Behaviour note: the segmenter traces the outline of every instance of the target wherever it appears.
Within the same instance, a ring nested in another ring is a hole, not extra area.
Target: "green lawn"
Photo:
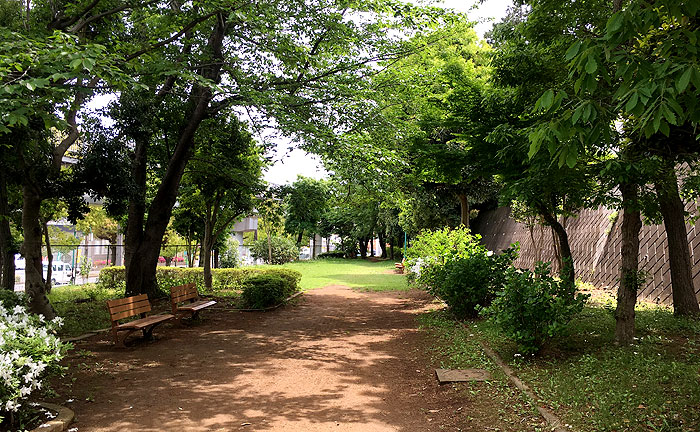
[[[467,346],[459,340],[468,339],[486,340],[515,370],[517,375],[530,386],[540,399],[539,403],[549,406],[576,431],[700,431],[700,321],[674,317],[668,308],[641,304],[637,310],[637,340],[634,345],[618,347],[614,343],[615,322],[610,303],[592,303],[572,322],[568,336],[551,341],[537,357],[525,358],[519,356],[514,345],[503,337],[491,323],[481,320],[467,322],[467,330],[453,320],[449,331],[456,343],[445,352],[452,358],[459,358],[463,367],[484,367],[484,360],[473,342]],[[444,328],[446,324],[427,321],[428,326]],[[461,353],[460,347],[469,351]]]
[[[389,260],[374,262],[358,259],[317,259],[319,260],[291,262],[283,266],[298,271],[303,275],[300,284],[302,290],[319,288],[329,285],[343,285],[354,288],[371,291],[408,290],[405,276],[393,273],[395,263]]]

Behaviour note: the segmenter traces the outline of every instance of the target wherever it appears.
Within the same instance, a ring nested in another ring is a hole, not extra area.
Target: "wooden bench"
[[[171,297],[172,313],[180,322],[183,316],[190,314],[193,318],[202,310],[217,303],[216,301],[210,300],[204,300],[200,299],[196,285],[193,283],[173,287],[171,289]]]
[[[140,295],[107,301],[115,343],[125,346],[126,338],[132,333],[139,330],[143,332],[144,338],[151,338],[154,327],[175,317],[170,314],[156,315],[146,316],[146,313],[151,311],[151,305],[146,294]],[[142,318],[122,323],[119,321],[136,316],[140,316]],[[119,332],[127,332],[120,341],[119,336]]]

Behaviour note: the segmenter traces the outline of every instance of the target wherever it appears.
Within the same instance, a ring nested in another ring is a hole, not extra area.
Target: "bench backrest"
[[[107,305],[109,310],[111,320],[113,323],[122,319],[147,313],[151,311],[151,305],[148,299],[148,294],[141,294],[139,295],[120,299],[110,300],[107,301]]]
[[[173,305],[184,302],[190,300],[197,300],[199,297],[197,289],[195,283],[186,284],[174,287],[171,288],[171,301]]]

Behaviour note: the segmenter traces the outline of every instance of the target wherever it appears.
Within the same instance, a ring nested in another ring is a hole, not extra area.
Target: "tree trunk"
[[[43,278],[42,257],[42,231],[39,217],[42,199],[35,187],[25,183],[22,188],[23,202],[22,224],[24,233],[24,242],[23,246],[26,263],[25,270],[25,291],[29,298],[29,309],[32,313],[41,314],[48,319],[53,319],[56,315],[55,311],[46,296],[45,285]]]
[[[470,207],[467,195],[459,194],[458,197],[460,201],[461,217],[461,224],[464,225],[468,230],[470,227]]]
[[[303,234],[304,230],[302,228],[299,232],[297,240],[297,246],[301,246],[301,243],[303,238]]]
[[[369,240],[370,244],[370,256],[373,257],[375,256],[374,243],[374,238],[372,235]]]
[[[367,243],[367,238],[360,238],[359,241],[360,256],[364,259],[367,257],[367,248],[368,250]]]
[[[212,221],[210,217],[205,217],[204,238],[202,242],[202,249],[201,259],[203,267],[204,284],[207,290],[211,290],[212,286],[211,259],[211,253],[213,246],[214,240],[212,235],[214,222]]]
[[[219,253],[219,249],[215,249],[213,253],[214,255],[214,262],[213,267],[216,268],[220,268]]]
[[[657,194],[667,236],[667,243],[669,254],[670,273],[671,277],[674,314],[683,316],[698,315],[700,311],[694,287],[692,275],[692,262],[690,257],[685,219],[684,204],[679,194],[677,177],[674,168],[670,167],[662,174],[664,181],[654,184]]]
[[[171,265],[173,258],[174,257],[166,257],[168,256],[164,257],[165,261],[165,266],[168,267]]]
[[[386,235],[383,231],[379,231],[378,234],[379,243],[382,250],[381,257],[381,258],[386,259],[388,255],[387,252],[387,248]]]
[[[268,264],[271,264],[272,262],[272,252],[271,237],[268,233],[267,237],[268,251]]]
[[[45,292],[50,294],[52,286],[52,272],[53,256],[52,252],[51,247],[50,237],[48,229],[48,221],[42,219],[42,229],[45,240],[46,247],[47,253],[47,261],[48,263],[47,268],[47,272],[45,282]]]
[[[559,249],[562,259],[562,265],[560,271],[560,278],[568,283],[575,284],[575,273],[574,264],[567,233],[566,230],[554,215],[543,209],[541,212],[542,217],[552,228],[556,234],[558,241]]]
[[[639,235],[642,225],[640,212],[637,201],[638,197],[638,185],[625,183],[620,185],[622,196],[623,216],[621,228],[622,243],[621,248],[621,261],[620,277],[615,315],[616,321],[615,338],[617,343],[628,344],[632,342],[635,334],[635,307],[639,282]]]
[[[392,237],[391,242],[391,248],[389,252],[390,254],[390,258],[391,260],[395,260],[395,245],[397,244],[396,239],[395,237]]]
[[[15,275],[15,265],[14,256],[17,251],[10,229],[10,215],[7,188],[6,175],[4,170],[0,170],[0,256],[2,263],[2,277],[0,281],[0,289],[4,289],[14,291]]]
[[[131,264],[132,258],[138,249],[143,240],[143,226],[145,218],[146,204],[147,159],[148,137],[142,136],[135,139],[135,147],[132,162],[132,176],[135,186],[135,191],[129,200],[127,225],[125,239],[125,254],[124,258],[125,272],[125,277],[127,281],[126,296],[138,295],[141,291],[140,285],[136,286],[140,281],[136,274],[131,277]],[[134,271],[138,271],[135,267]]]
[[[316,234],[314,234],[313,237],[312,250],[311,257],[312,259],[316,257]]]
[[[142,237],[132,244],[132,253],[129,260],[131,269],[127,272],[126,289],[127,295],[145,293],[153,296],[157,292],[156,270],[163,237],[170,219],[181,179],[187,162],[191,156],[195,133],[205,117],[213,95],[210,88],[194,84],[190,94],[184,122],[179,132],[177,142],[158,190],[150,206]],[[212,58],[200,71],[201,76],[214,82],[220,82],[220,72],[223,65],[222,43],[226,32],[227,20],[223,14],[218,14],[207,45]]]
[[[110,245],[109,249],[111,250],[111,254],[112,260],[111,264],[109,262],[108,265],[113,265],[112,266],[116,265],[117,261],[117,248],[116,241],[110,241]]]

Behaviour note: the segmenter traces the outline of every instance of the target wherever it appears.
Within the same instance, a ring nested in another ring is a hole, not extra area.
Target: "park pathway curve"
[[[296,304],[265,313],[246,313],[217,310],[207,311],[203,322],[183,327],[166,327],[158,329],[159,340],[124,350],[112,348],[107,337],[79,343],[70,360],[75,382],[69,391],[73,401],[68,405],[76,411],[77,431],[356,431],[360,432],[458,430],[464,414],[458,391],[450,386],[438,386],[427,351],[427,334],[418,329],[417,315],[433,306],[427,294],[417,291],[389,292],[361,292],[341,286],[329,286],[305,293]]]

